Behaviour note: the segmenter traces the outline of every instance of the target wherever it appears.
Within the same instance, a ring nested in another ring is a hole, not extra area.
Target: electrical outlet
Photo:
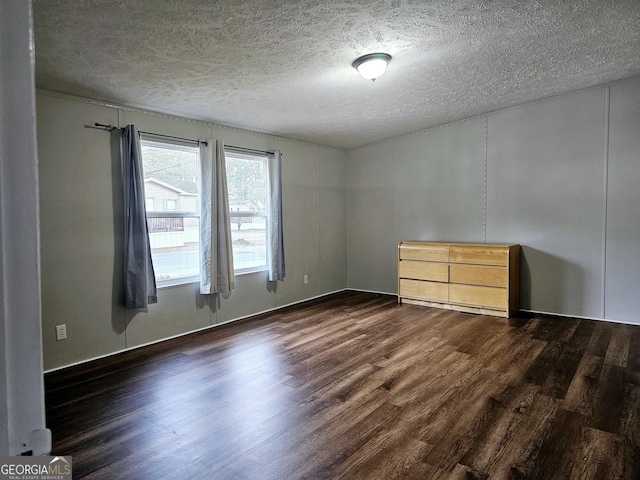
[[[305,285],[309,283],[309,280],[308,275],[305,274],[303,278],[303,281]]]
[[[67,338],[66,324],[61,324],[63,325],[58,325],[54,328],[56,328],[56,340],[58,341],[63,340]]]

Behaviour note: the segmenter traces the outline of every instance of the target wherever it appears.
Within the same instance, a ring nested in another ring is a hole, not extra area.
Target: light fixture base
[[[374,81],[384,73],[388,64],[391,60],[391,55],[379,52],[364,55],[356,59],[351,65],[366,79]]]

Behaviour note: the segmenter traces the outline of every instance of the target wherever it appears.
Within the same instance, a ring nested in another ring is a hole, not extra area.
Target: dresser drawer
[[[449,258],[449,245],[444,245],[413,242],[404,242],[400,244],[399,253],[399,260],[413,260],[439,262],[448,262]]]
[[[449,282],[449,265],[445,263],[426,262],[407,260],[399,261],[398,270],[399,277],[403,278],[427,280],[442,282]]]
[[[403,296],[436,301],[448,301],[449,293],[449,285],[446,283],[441,283],[417,280],[405,279],[400,279],[399,284],[399,295]]]
[[[454,283],[489,286],[496,287],[507,287],[509,283],[509,276],[507,267],[497,266],[458,264],[450,264],[450,281]]]
[[[488,247],[478,246],[452,245],[450,248],[450,262],[455,263],[507,266],[509,263],[509,247]]]
[[[502,288],[465,285],[455,284],[450,284],[450,302],[468,305],[473,305],[507,309],[509,305],[507,294],[507,289]]]

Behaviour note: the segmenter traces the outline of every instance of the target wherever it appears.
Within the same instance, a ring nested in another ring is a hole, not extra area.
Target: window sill
[[[199,284],[200,280],[199,277],[188,277],[171,280],[156,280],[156,285],[158,290],[169,288],[173,288],[188,285]],[[254,268],[249,268],[235,271],[235,276],[240,276],[258,273],[263,272],[267,272],[267,267],[256,267]]]
[[[191,277],[179,278],[171,280],[156,280],[156,285],[158,290],[169,288],[177,287],[186,285],[197,284],[200,282],[199,277]]]
[[[236,276],[240,276],[250,274],[262,272],[267,272],[267,267],[265,266],[261,266],[263,267],[257,267],[238,270],[234,272]]]

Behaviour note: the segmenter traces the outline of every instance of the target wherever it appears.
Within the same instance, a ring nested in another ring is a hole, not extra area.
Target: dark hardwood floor
[[[531,315],[527,318],[505,319],[397,304],[395,297],[347,292],[214,329],[45,375],[47,420],[54,436],[53,454],[73,456],[74,478],[139,480],[146,479],[279,479],[629,479],[640,478],[640,327],[577,319]]]

